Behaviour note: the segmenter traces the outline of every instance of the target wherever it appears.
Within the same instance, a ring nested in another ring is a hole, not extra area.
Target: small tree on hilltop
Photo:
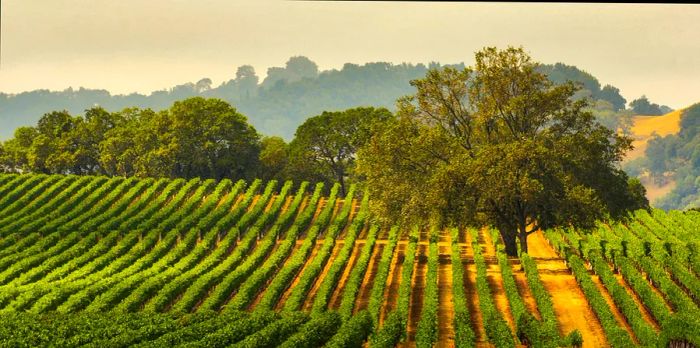
[[[593,227],[597,218],[620,218],[629,210],[648,206],[643,187],[635,180],[630,181],[618,165],[625,151],[631,149],[631,139],[614,133],[597,123],[591,113],[584,111],[586,100],[572,101],[572,97],[579,88],[570,83],[555,86],[543,75],[534,71],[537,66],[521,48],[486,48],[476,54],[476,67],[460,70],[448,68],[429,71],[424,79],[412,81],[417,90],[416,94],[399,100],[397,118],[374,136],[358,154],[359,170],[366,177],[374,211],[380,216],[407,222],[426,221],[446,225],[489,224],[498,227],[509,255],[516,255],[518,239],[523,251],[527,251],[527,236],[538,229],[559,226]]]

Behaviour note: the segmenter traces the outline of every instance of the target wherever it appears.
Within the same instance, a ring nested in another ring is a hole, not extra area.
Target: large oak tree
[[[499,229],[509,255],[517,255],[518,239],[521,249],[527,252],[527,236],[540,228],[559,226],[593,227],[597,218],[621,218],[629,210],[648,206],[643,187],[636,180],[632,180],[618,167],[623,154],[631,148],[631,139],[614,133],[596,122],[591,113],[585,111],[586,101],[572,98],[579,88],[572,83],[554,85],[542,74],[536,71],[537,66],[523,49],[513,47],[503,50],[488,48],[476,53],[476,66],[461,70],[447,68],[429,71],[424,79],[412,81],[417,93],[399,100],[396,120],[377,133],[359,153],[359,171],[366,176],[374,210],[386,218],[414,222],[428,219],[433,223],[448,225],[489,224]]]

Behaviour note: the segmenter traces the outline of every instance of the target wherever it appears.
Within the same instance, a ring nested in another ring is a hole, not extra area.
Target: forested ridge
[[[265,78],[262,82],[252,66],[244,65],[237,68],[234,77],[214,87],[210,78],[204,78],[196,82],[190,82],[145,94],[112,94],[105,89],[69,88],[62,91],[51,91],[43,89],[14,94],[0,93],[0,139],[9,139],[17,127],[33,125],[44,113],[64,110],[73,115],[85,115],[85,110],[99,106],[111,112],[134,107],[158,111],[166,109],[176,101],[195,96],[219,98],[226,101],[247,117],[252,125],[263,134],[280,136],[288,141],[293,137],[295,129],[307,118],[325,111],[336,111],[358,106],[385,107],[394,111],[396,99],[413,91],[408,81],[424,76],[429,69],[450,66],[463,69],[464,63],[448,65],[434,62],[427,64],[395,64],[384,62],[374,62],[361,65],[347,63],[339,70],[335,69],[320,71],[315,63],[308,58],[299,56],[290,58],[284,67],[270,67]],[[584,87],[576,97],[591,97],[594,101],[591,106],[606,126],[613,127],[625,124],[624,117],[632,114],[625,111],[627,101],[614,86],[601,84],[592,74],[573,66],[559,63],[543,65],[539,68],[557,84],[569,80],[580,82]]]

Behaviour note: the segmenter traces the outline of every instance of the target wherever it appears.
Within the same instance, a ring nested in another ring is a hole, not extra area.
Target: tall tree
[[[651,103],[645,95],[643,95],[637,99],[630,102],[630,106],[635,114],[640,115],[662,115],[663,113],[660,106],[655,103]]]
[[[429,71],[426,78],[411,82],[418,89],[415,95],[401,99],[398,104],[397,120],[376,135],[359,153],[360,172],[365,175],[374,210],[387,217],[413,221],[428,219],[439,224],[490,224],[498,227],[509,255],[516,255],[518,243],[523,251],[527,252],[527,236],[537,230],[558,226],[592,227],[598,218],[624,216],[629,209],[649,206],[640,185],[630,181],[618,165],[625,151],[631,149],[631,139],[618,135],[597,123],[591,113],[585,111],[586,101],[571,98],[579,88],[570,82],[555,85],[536,70],[537,64],[520,48],[486,48],[476,54],[476,67],[460,70],[450,68]]]
[[[338,112],[324,112],[320,115],[309,118],[297,129],[295,137],[289,146],[289,171],[293,177],[304,177],[308,180],[312,179],[330,182],[339,182],[341,186],[341,193],[345,194],[348,179],[353,180],[355,176],[354,172],[356,152],[370,138],[377,127],[394,116],[385,108],[360,107]]]
[[[259,177],[264,180],[278,179],[283,181],[285,178],[280,177],[287,165],[288,159],[288,145],[281,137],[273,136],[271,137],[264,137],[261,142],[260,161],[260,173]]]
[[[613,86],[609,85],[605,85],[602,89],[600,93],[600,99],[605,100],[609,102],[613,105],[615,111],[624,110],[627,101],[620,93],[619,89]]]
[[[257,171],[257,163],[260,149],[258,133],[237,110],[223,100],[212,98],[193,97],[177,102],[168,110],[158,113],[154,120],[159,136],[158,148],[154,150],[169,170],[168,177],[194,177],[198,176],[218,179],[225,178],[252,178]]]

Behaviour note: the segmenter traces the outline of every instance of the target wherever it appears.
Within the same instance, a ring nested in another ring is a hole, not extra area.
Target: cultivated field
[[[584,347],[666,346],[668,342],[700,345],[700,213],[640,211],[625,224],[600,224],[594,233],[571,230],[549,230],[529,237],[529,254],[509,259],[502,251],[497,231],[487,228],[462,230],[380,226],[369,220],[367,199],[352,187],[344,198],[338,196],[338,185],[329,190],[321,185],[266,182],[116,178],[81,176],[0,174],[0,346],[221,346],[270,347],[363,346],[551,346],[577,344],[582,338]]]

